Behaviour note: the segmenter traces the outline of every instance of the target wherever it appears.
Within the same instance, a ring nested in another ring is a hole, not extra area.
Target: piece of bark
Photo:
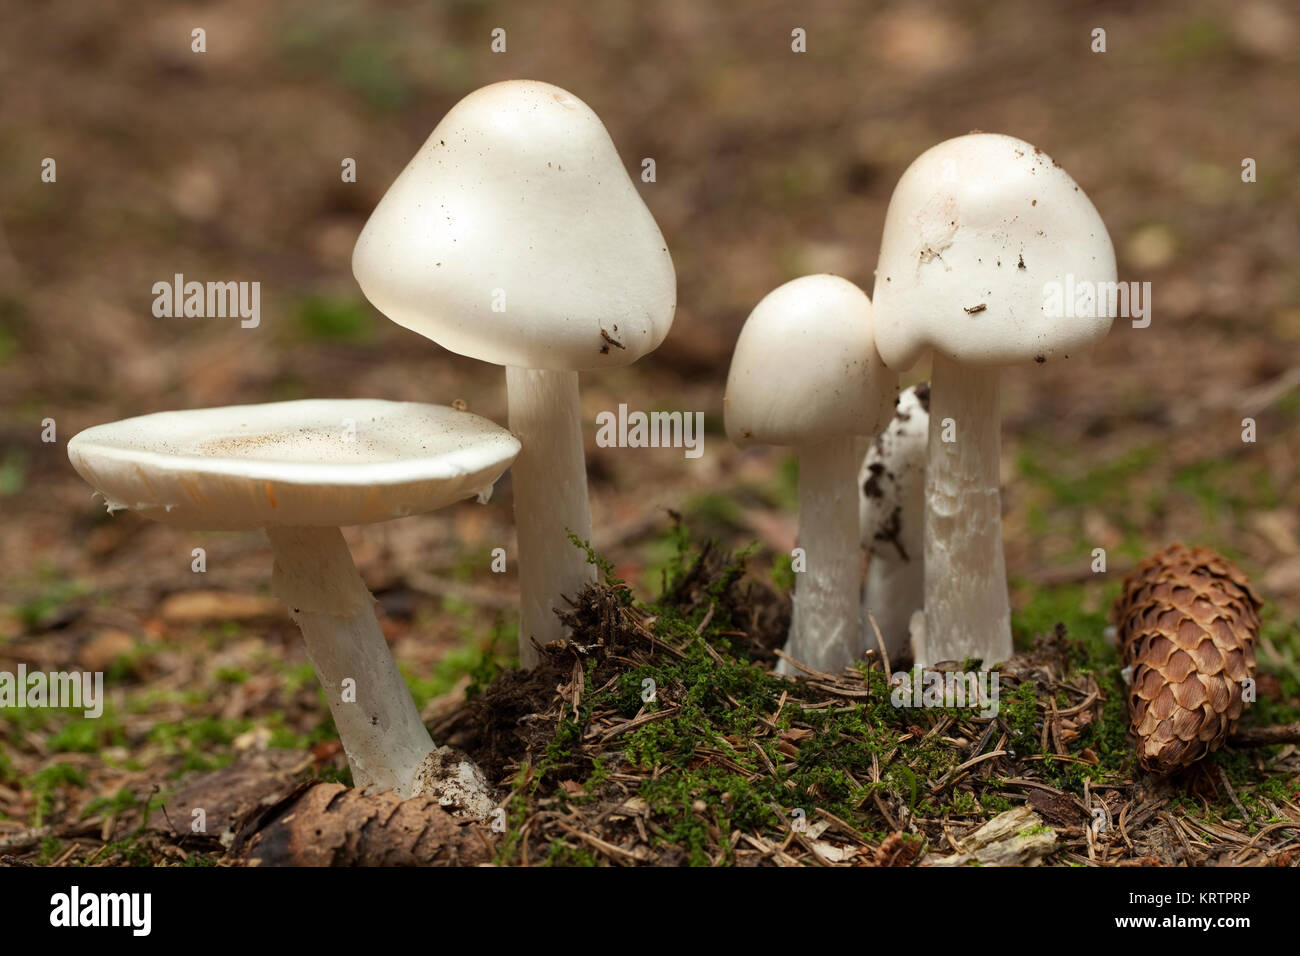
[[[243,823],[232,852],[248,866],[361,866],[478,865],[492,862],[497,842],[487,823],[459,819],[448,814],[433,797],[418,797],[403,801],[394,793],[367,794],[332,783],[306,784],[267,811],[250,815]]]
[[[1081,820],[1088,821],[1078,806],[1066,794],[1034,789],[1028,792],[1027,799],[1034,809],[1054,825],[1061,826],[1079,825]]]
[[[313,757],[306,751],[273,749],[247,752],[224,769],[192,775],[175,794],[150,815],[148,827],[177,837],[215,840],[228,847],[231,843],[240,820],[252,811],[275,803],[293,789],[295,778],[311,764]],[[202,829],[194,829],[201,820]]]
[[[958,842],[959,852],[945,857],[927,857],[921,865],[942,867],[974,865],[1012,866],[1037,866],[1056,849],[1056,832],[1045,825],[1043,819],[1026,806],[1021,806],[998,815]]]

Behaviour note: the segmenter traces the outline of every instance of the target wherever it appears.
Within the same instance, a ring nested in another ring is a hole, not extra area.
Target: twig
[[[43,826],[0,839],[0,853],[26,850],[39,844],[45,837],[50,836],[50,826]]]
[[[872,612],[869,608],[867,611],[868,619],[877,640],[877,647],[881,657],[883,668],[883,672],[887,680],[888,680],[892,672],[890,660],[886,646],[880,630]]]
[[[632,730],[656,720],[675,714],[680,709],[680,705],[672,705],[665,709],[640,716],[607,730],[599,739],[599,743],[604,743],[616,736],[627,731]]]
[[[1228,744],[1238,747],[1257,747],[1287,744],[1300,744],[1300,723],[1294,723],[1267,727],[1254,727],[1237,730],[1229,737]]]
[[[563,830],[589,844],[617,861],[638,863],[644,862],[646,858],[645,852],[641,847],[634,851],[629,851],[600,839],[591,834],[586,833],[568,825],[564,821],[556,819],[555,823]]]

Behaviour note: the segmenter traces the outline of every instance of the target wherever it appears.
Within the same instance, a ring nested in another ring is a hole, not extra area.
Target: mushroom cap
[[[1106,336],[1113,318],[1104,299],[1089,317],[1066,317],[1062,308],[1048,308],[1048,283],[1115,282],[1116,260],[1107,229],[1087,196],[1058,164],[1031,144],[1007,135],[977,133],[950,139],[926,151],[907,168],[894,191],[887,212],[873,294],[879,352],[891,369],[907,370],[931,348],[965,365],[994,366],[1044,360],[1084,349]]]
[[[272,526],[333,527],[370,523],[433,510],[488,490],[519,453],[521,443],[509,432],[483,417],[443,406],[364,399],[306,400],[156,413],[92,427],[75,435],[68,443],[68,456],[76,471],[107,500],[109,511],[128,509],[174,526],[206,530],[254,529]]]
[[[924,382],[905,390],[899,395],[894,417],[874,439],[864,458],[859,476],[861,542],[873,556],[893,562],[923,560],[925,476],[929,426],[929,384]]]
[[[861,289],[842,277],[820,274],[796,278],[772,291],[760,301],[743,325],[731,362],[724,401],[725,428],[730,439],[739,446],[754,444],[805,446],[834,438],[875,434],[889,419],[897,391],[897,377],[884,366],[873,342],[872,303]]]
[[[468,95],[450,110],[379,202],[356,242],[352,262],[354,275],[367,298],[389,318],[454,352],[501,365],[550,370],[582,370],[630,364],[659,346],[670,329],[676,305],[676,276],[664,238],[623,165],[603,123],[585,103],[564,90],[543,82],[516,80],[488,85]]]

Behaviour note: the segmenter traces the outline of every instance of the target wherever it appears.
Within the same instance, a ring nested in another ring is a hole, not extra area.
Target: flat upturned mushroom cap
[[[942,142],[917,158],[900,179],[888,207],[873,295],[879,352],[890,368],[904,372],[932,348],[964,365],[995,366],[1047,360],[1086,348],[1106,335],[1113,320],[1105,300],[1087,316],[1062,315],[1048,306],[1048,283],[1067,283],[1116,281],[1115,255],[1106,228],[1090,200],[1061,167],[1033,145],[1007,135],[977,133]]]
[[[897,377],[886,370],[873,343],[872,304],[864,292],[846,279],[821,273],[792,280],[772,291],[760,301],[744,324],[732,358],[724,402],[725,429],[730,439],[739,446],[758,444],[804,446],[835,438],[877,433],[889,419],[895,399]]]
[[[353,400],[308,400],[157,413],[88,428],[68,441],[68,457],[79,474],[106,499],[110,511],[126,509],[175,526],[205,530],[253,529],[277,526],[338,527],[369,523],[433,510],[488,490],[519,453],[520,443],[508,431],[480,416],[443,406],[361,399]]]
[[[501,365],[549,370],[582,370],[630,364],[657,347],[670,329],[676,305],[676,276],[664,238],[633,184],[602,122],[586,104],[565,90],[542,82],[517,80],[492,84],[467,95],[449,111],[377,205],[357,241],[352,260],[354,275],[368,299],[390,319],[457,353]]]

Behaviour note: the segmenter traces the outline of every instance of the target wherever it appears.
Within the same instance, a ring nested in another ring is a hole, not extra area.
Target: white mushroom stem
[[[925,547],[925,651],[921,665],[978,658],[986,669],[1009,658],[1012,650],[1009,604],[1002,539],[999,466],[1000,441],[999,368],[971,368],[956,363],[935,352],[933,359],[926,489]],[[943,441],[946,431],[955,441]]]
[[[859,600],[861,581],[861,559],[859,546],[857,476],[861,458],[857,452],[859,445],[853,437],[842,437],[800,448],[798,476],[799,496],[799,547],[805,551],[806,570],[796,576],[790,637],[786,653],[813,669],[836,672],[861,655]],[[778,671],[789,672],[783,665]]]
[[[866,452],[859,475],[861,542],[870,555],[862,606],[864,650],[877,648],[877,627],[891,665],[915,658],[909,642],[913,614],[924,607],[925,459],[929,437],[929,384],[923,382],[899,394],[894,417]]]
[[[862,624],[865,648],[877,647],[875,629],[871,623],[873,618],[883,638],[892,663],[896,663],[908,653],[909,644],[908,639],[914,612],[923,607],[924,581],[924,565],[919,554],[908,560],[896,559],[882,555],[871,555],[862,604]]]
[[[460,781],[440,780],[441,757],[422,721],[380,629],[372,597],[357,572],[343,536],[338,528],[267,528],[274,555],[272,590],[288,607],[304,638],[308,655],[323,689],[358,789],[395,790],[403,799],[425,794],[441,796],[458,784],[476,792],[491,810],[490,790],[474,768],[467,764],[453,772]],[[485,811],[482,805],[469,807],[475,816]]]
[[[569,532],[588,543],[591,539],[591,521],[582,435],[578,372],[506,368],[509,409],[509,426],[523,447],[512,468],[520,589],[519,653],[521,666],[529,669],[539,661],[532,639],[541,644],[567,639],[565,631],[554,609],[567,607],[563,599],[574,596],[595,579],[595,568],[587,562],[585,553],[570,542]]]

